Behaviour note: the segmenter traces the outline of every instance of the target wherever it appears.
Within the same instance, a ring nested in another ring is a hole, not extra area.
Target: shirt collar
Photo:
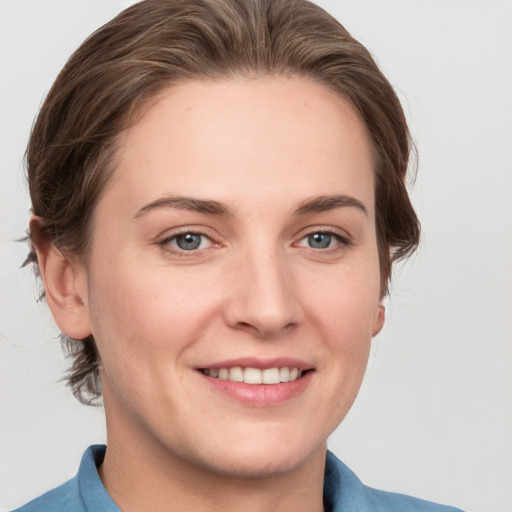
[[[85,510],[92,512],[94,511],[111,512],[121,512],[108,493],[100,479],[97,469],[103,461],[106,450],[106,445],[92,445],[87,449],[82,458],[78,474],[78,484],[80,493],[80,497],[84,505]]]
[[[337,458],[332,452],[328,451],[326,457],[326,461],[324,481],[324,504],[326,512],[341,512],[349,510],[356,510],[359,512],[371,512],[370,506],[366,496],[365,487],[355,474]]]

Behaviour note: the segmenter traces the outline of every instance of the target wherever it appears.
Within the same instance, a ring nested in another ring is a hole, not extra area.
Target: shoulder
[[[93,445],[87,449],[83,455],[78,473],[75,477],[58,487],[46,493],[12,512],[96,512],[100,510],[104,512],[121,512],[109,496],[100,479],[97,470],[103,460],[106,448],[102,445]]]
[[[331,512],[353,511],[362,512],[463,512],[458,509],[400,494],[378,490],[364,485],[353,472],[330,452],[327,453],[324,487],[324,499],[329,506]]]
[[[81,512],[85,511],[80,496],[77,477],[74,478],[54,489],[31,501],[12,512],[44,512],[53,511],[58,512],[62,511],[73,512]]]
[[[431,502],[405,495],[389,492],[382,491],[365,486],[367,493],[369,503],[374,507],[370,510],[377,512],[462,512],[460,509]]]

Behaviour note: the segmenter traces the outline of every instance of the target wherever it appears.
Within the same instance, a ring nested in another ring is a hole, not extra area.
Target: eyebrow
[[[217,201],[181,196],[170,196],[157,199],[139,209],[133,218],[136,219],[140,218],[151,211],[162,208],[172,208],[214,215],[231,217],[235,214],[225,205]],[[305,215],[317,213],[345,207],[352,207],[358,209],[368,217],[368,211],[362,202],[353,197],[345,195],[324,195],[310,198],[301,202],[294,211],[295,215]]]
[[[146,205],[139,209],[133,218],[136,219],[140,218],[151,211],[161,208],[172,208],[197,212],[222,216],[233,216],[233,213],[226,206],[219,202],[213,200],[209,200],[180,196],[172,196],[160,198]]]
[[[309,198],[299,204],[295,211],[295,214],[300,215],[319,213],[339,208],[350,207],[358,209],[368,217],[369,215],[367,209],[361,201],[353,197],[345,195],[326,195]]]

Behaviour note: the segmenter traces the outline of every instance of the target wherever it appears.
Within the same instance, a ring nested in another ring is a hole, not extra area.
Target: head
[[[418,243],[419,225],[407,193],[405,180],[410,150],[410,138],[402,108],[391,86],[382,74],[366,49],[335,20],[318,6],[303,0],[186,0],[156,1],[148,0],[128,8],[89,37],[72,56],[59,75],[45,101],[33,129],[27,152],[28,175],[34,215],[29,228],[34,248],[31,259],[37,266],[50,250],[58,252],[71,268],[88,268],[99,261],[95,248],[102,236],[98,227],[108,221],[109,208],[101,202],[112,192],[120,205],[124,199],[117,184],[124,179],[128,159],[138,157],[129,149],[155,132],[155,124],[163,112],[185,116],[177,99],[183,94],[182,104],[198,105],[202,97],[221,104],[231,96],[240,110],[253,101],[265,111],[269,94],[260,98],[261,87],[277,97],[299,98],[302,91],[321,112],[328,102],[359,135],[371,165],[372,204],[366,208],[374,226],[377,261],[377,299],[381,300],[386,293],[393,262],[412,253]],[[99,372],[101,360],[94,334],[86,326],[71,333],[63,330],[64,345],[73,361],[68,378],[75,396],[87,404],[101,395]],[[93,280],[86,271],[79,274],[89,298],[94,296]],[[214,165],[208,179],[214,185],[216,178]],[[251,186],[257,187],[260,179],[271,179],[267,172]],[[302,178],[314,189],[314,178]],[[196,243],[186,239],[179,243]],[[293,174],[284,177],[293,181]],[[191,176],[189,180],[205,178]]]

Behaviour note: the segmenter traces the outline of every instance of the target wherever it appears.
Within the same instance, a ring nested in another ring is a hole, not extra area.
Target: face
[[[379,267],[375,229],[373,163],[365,129],[352,107],[321,85],[300,78],[261,78],[248,81],[192,82],[170,88],[150,106],[138,122],[122,135],[115,174],[95,210],[92,251],[86,266],[81,269],[87,324],[97,343],[103,364],[101,374],[110,439],[127,437],[149,450],[221,474],[254,475],[291,471],[325,449],[326,439],[347,413],[360,387],[372,337],[382,326],[383,312],[379,297]]]

